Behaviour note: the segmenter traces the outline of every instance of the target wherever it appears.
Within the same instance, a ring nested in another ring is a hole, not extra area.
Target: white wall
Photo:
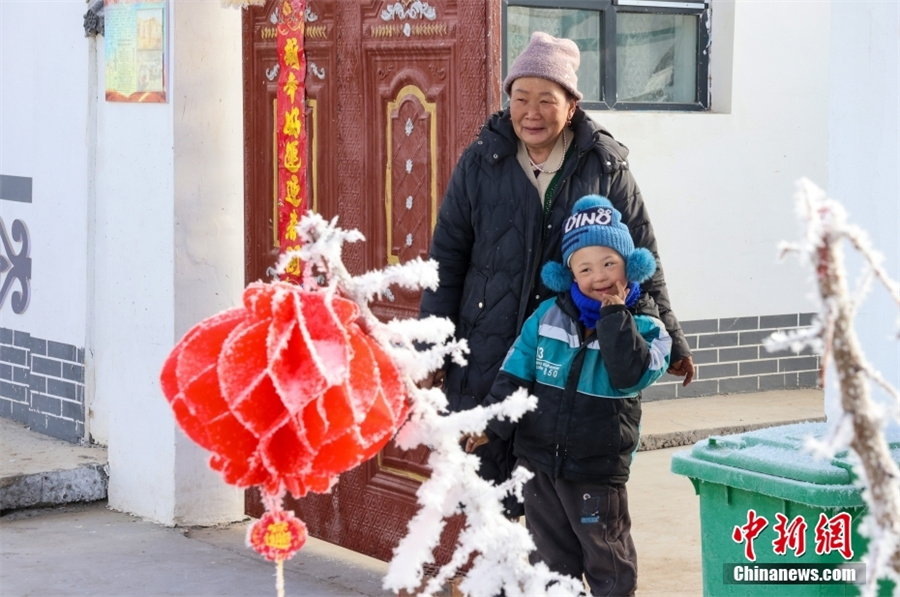
[[[174,247],[173,230],[174,201],[172,104],[116,104],[103,102],[98,108],[98,135],[95,265],[95,294],[92,353],[95,382],[92,410],[95,416],[108,411],[110,480],[109,506],[165,522],[172,519],[174,492],[175,429],[169,407],[159,394],[156,365],[161,364],[172,344],[175,307],[172,268]]]
[[[830,178],[827,190],[829,195],[842,203],[848,211],[849,221],[867,230],[875,248],[885,257],[884,266],[895,282],[900,282],[900,126],[900,2],[861,1],[852,3],[832,3],[834,30],[829,56],[831,67],[829,126],[831,133],[829,148]],[[895,388],[900,388],[900,353],[898,307],[881,285],[875,285],[856,318],[856,331],[869,360]],[[847,260],[851,274],[849,282],[855,285],[860,259],[847,247]],[[838,392],[830,382],[825,392],[828,400],[837,400]],[[888,402],[887,394],[875,387],[873,393]],[[866,40],[865,43],[846,43],[849,39]]]
[[[158,378],[163,362],[183,333],[201,318],[236,304],[243,286],[243,260],[240,11],[223,9],[219,2],[169,2],[169,101],[164,104],[99,103],[98,110],[93,338],[97,412],[108,412],[110,477],[109,506],[168,524],[203,524],[238,518],[242,511],[242,493],[227,486],[206,465],[209,455],[182,435],[159,388]],[[99,73],[102,86],[103,54],[99,52]]]
[[[658,239],[674,309],[680,320],[691,320],[806,312],[813,311],[807,275],[794,260],[778,260],[778,243],[798,238],[799,226],[793,212],[794,181],[804,175],[823,186],[828,183],[828,54],[831,29],[830,5],[826,2],[732,2],[712,0],[712,112],[595,112],[591,115],[631,149],[630,165],[649,209]]]
[[[0,5],[0,146],[0,174],[32,178],[32,204],[0,200],[0,214],[8,233],[17,218],[28,226],[32,264],[30,303],[22,314],[13,313],[10,294],[20,289],[16,282],[0,310],[0,326],[30,333],[34,337],[83,347],[85,343],[86,234],[85,221],[87,173],[86,141],[88,94],[87,78],[88,50],[82,23],[85,6],[80,0],[54,2],[11,2],[4,0]]]
[[[222,310],[239,305],[244,287],[244,251],[243,136],[241,10],[223,8],[220,2],[176,2],[174,19],[178,60],[174,63],[175,151],[175,301],[174,340],[178,340],[197,322]],[[176,435],[176,464],[175,477],[177,500],[174,516],[177,523],[202,524],[236,519],[243,515],[243,492],[225,486],[207,464],[209,454],[200,450],[179,430]]]

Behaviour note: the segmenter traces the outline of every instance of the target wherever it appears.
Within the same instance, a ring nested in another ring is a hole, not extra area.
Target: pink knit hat
[[[577,76],[576,72],[580,63],[580,53],[577,46],[572,40],[563,38],[556,38],[544,32],[537,31],[532,34],[530,41],[526,47],[513,63],[504,82],[504,89],[509,96],[512,84],[517,79],[523,77],[537,77],[556,82],[580,101],[584,95],[577,90]]]

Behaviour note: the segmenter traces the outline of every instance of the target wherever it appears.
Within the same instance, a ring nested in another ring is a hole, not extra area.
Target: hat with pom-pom
[[[563,263],[547,262],[542,271],[542,280],[552,290],[563,291],[568,289],[573,279],[569,264],[572,254],[579,249],[588,246],[603,246],[611,248],[622,256],[626,264],[625,272],[627,281],[640,283],[650,278],[656,271],[656,259],[648,249],[641,247],[635,248],[630,232],[625,224],[621,223],[621,215],[607,198],[597,195],[588,195],[578,200],[573,206],[571,216],[565,221],[561,246]]]

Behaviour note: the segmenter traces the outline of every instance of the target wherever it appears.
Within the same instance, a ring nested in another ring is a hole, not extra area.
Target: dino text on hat
[[[578,47],[571,39],[557,38],[543,32],[538,31],[533,33],[527,46],[514,61],[504,82],[504,88],[507,94],[511,94],[512,83],[517,79],[524,77],[537,77],[556,82],[580,101],[584,95],[577,90],[577,72],[580,62],[580,53]]]
[[[648,279],[655,273],[657,264],[654,256],[648,249],[641,247],[635,248],[630,232],[627,227],[621,220],[621,215],[607,198],[597,195],[588,195],[580,199],[574,204],[570,217],[565,221],[561,246],[563,263],[548,262],[542,272],[542,278],[549,289],[560,291],[568,289],[573,279],[569,264],[572,255],[580,248],[591,246],[602,246],[611,248],[620,254],[625,261],[625,272],[627,281],[641,283]]]

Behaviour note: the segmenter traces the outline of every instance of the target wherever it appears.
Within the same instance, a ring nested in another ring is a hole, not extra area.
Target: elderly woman
[[[539,272],[546,261],[561,261],[562,226],[576,200],[588,194],[608,197],[633,235],[634,246],[648,248],[659,261],[655,237],[640,191],[627,166],[628,150],[578,107],[577,70],[581,56],[574,42],[537,31],[512,65],[503,86],[510,98],[510,107],[489,117],[477,138],[463,153],[452,174],[440,211],[429,254],[439,265],[440,287],[422,294],[421,315],[445,316],[455,322],[457,336],[468,340],[470,352],[465,368],[449,362],[447,368],[435,372],[430,384],[443,386],[451,410],[458,411],[479,406],[487,395],[503,361],[527,317],[545,299],[554,294],[541,283]],[[684,377],[686,386],[694,376],[691,354],[675,315],[671,311],[661,263],[654,276],[642,286],[654,300],[673,342],[670,372]],[[482,457],[481,476],[498,481],[508,478],[512,465],[510,443],[493,441],[475,451]],[[506,504],[509,516],[521,515],[521,507],[512,500]]]

